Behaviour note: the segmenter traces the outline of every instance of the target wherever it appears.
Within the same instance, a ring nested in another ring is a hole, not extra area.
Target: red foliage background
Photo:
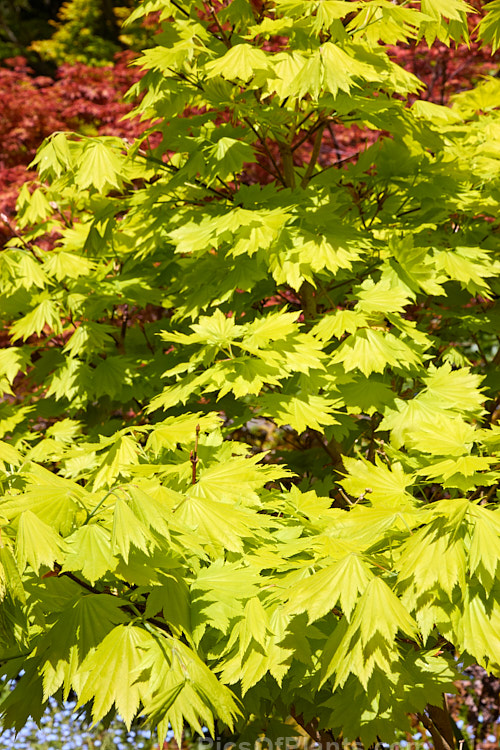
[[[25,59],[20,57],[7,60],[0,69],[0,99],[2,103],[0,118],[0,211],[9,217],[14,213],[16,200],[20,184],[35,177],[27,168],[44,138],[56,131],[67,130],[96,135],[115,135],[132,138],[138,135],[144,128],[137,119],[121,120],[131,110],[132,104],[124,102],[124,96],[129,87],[140,78],[140,70],[129,65],[135,54],[131,52],[118,53],[113,66],[95,68],[82,64],[64,65],[58,69],[56,79],[35,74],[27,65]],[[0,224],[0,242],[8,236],[9,230]]]

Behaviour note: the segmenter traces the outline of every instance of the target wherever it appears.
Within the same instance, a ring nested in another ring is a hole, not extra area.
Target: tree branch
[[[216,24],[219,31],[222,37],[223,42],[229,50],[232,46],[230,39],[227,35],[221,24],[211,3],[209,1],[208,5],[209,5],[210,14],[212,18]]]
[[[313,286],[309,281],[304,281],[301,286],[299,292],[299,296],[301,301],[304,317],[307,320],[313,320],[317,315],[317,304]]]
[[[343,457],[340,444],[333,438],[328,442],[326,442],[322,433],[316,430],[311,430],[314,436],[323,449],[332,460],[332,464],[336,471],[346,471],[343,462]]]
[[[291,146],[287,143],[283,141],[278,141],[283,167],[284,182],[285,186],[294,190],[296,186],[293,160],[293,152]]]
[[[325,124],[324,124],[317,129],[315,136],[313,148],[310,160],[305,173],[301,182],[301,187],[305,188],[309,182],[314,170],[314,168],[317,162],[320,151]]]
[[[430,733],[434,743],[435,750],[455,750],[455,739],[448,711],[443,707],[434,706],[429,704],[426,707],[427,714],[418,714],[418,717],[424,726]]]
[[[304,143],[320,128],[323,130],[326,127],[327,121],[323,119],[320,119],[312,126],[300,140],[291,147],[292,152],[296,150]]]
[[[62,575],[67,577],[90,593],[98,595],[103,593],[103,592],[82,580],[69,571],[58,572],[58,575]],[[125,603],[120,608],[126,611],[130,614],[137,616],[137,612],[133,611],[136,609],[142,615],[145,610],[145,606],[136,602],[133,608]],[[167,623],[162,622],[156,618],[150,617],[145,620],[155,625],[155,626],[171,635],[172,633]],[[60,566],[56,564],[55,568],[60,570]]]

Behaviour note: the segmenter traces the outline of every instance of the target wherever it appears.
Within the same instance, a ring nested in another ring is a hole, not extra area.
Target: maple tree
[[[302,730],[325,746],[332,741],[390,742],[419,721],[439,750],[447,750],[462,738],[442,699],[469,665],[500,673],[499,509],[498,282],[499,81],[494,75],[451,97],[450,106],[428,101],[421,80],[399,64],[397,50],[423,39],[430,48],[473,40],[496,51],[500,40],[500,4],[492,1],[477,27],[464,0],[423,0],[419,8],[373,0],[288,0],[211,3],[146,0],[131,14],[130,23],[157,11],[164,28],[136,63],[145,73],[130,90],[145,131],[134,138],[56,132],[34,158],[40,182],[20,191],[16,231],[2,252],[2,322],[13,345],[0,351],[2,498],[0,505],[1,659],[6,678],[22,675],[2,705],[4,721],[18,727],[53,695],[64,698],[72,689],[95,721],[116,710],[130,723],[139,712],[164,736],[170,723],[179,737],[185,724],[251,741],[262,734],[273,740]],[[353,127],[372,134],[358,152],[339,157],[334,142]]]

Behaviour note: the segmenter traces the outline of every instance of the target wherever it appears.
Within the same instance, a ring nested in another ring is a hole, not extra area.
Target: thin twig
[[[314,124],[298,142],[291,147],[291,151],[294,152],[298,148],[312,136],[319,128],[324,128],[328,122],[325,120],[320,120]]]
[[[6,225],[13,236],[20,240],[23,245],[33,256],[38,263],[42,263],[43,261],[38,255],[35,250],[31,242],[27,241],[9,221],[5,213],[0,213],[0,218],[2,222]]]
[[[198,457],[198,445],[200,429],[200,425],[197,423],[196,428],[195,445],[193,450],[190,453],[190,461],[192,465],[192,485],[196,484],[197,480],[197,466],[199,458]]]
[[[219,31],[222,37],[222,41],[229,50],[232,46],[229,36],[227,37],[226,33],[221,24],[211,3],[208,3],[211,16],[216,24]]]
[[[178,4],[175,0],[171,0],[171,4],[173,5],[182,13],[188,18],[190,18],[190,15],[188,11],[187,11]]]
[[[145,330],[145,326],[143,322],[141,322],[143,321],[139,322],[139,327],[145,339],[147,347],[152,354],[155,354],[155,350],[151,343],[151,342]]]
[[[277,163],[267,145],[265,141],[251,122],[247,117],[242,117],[243,121],[249,126],[254,133],[258,139],[261,145],[274,167],[276,171],[277,177],[284,187],[286,187],[285,180]]]
[[[191,187],[195,186],[206,190],[215,194],[221,198],[233,202],[234,200],[233,195],[228,195],[212,187],[207,185],[201,180],[197,178],[189,178],[191,179],[184,184]],[[164,162],[143,152],[139,151],[136,153],[142,158],[153,163],[166,170],[176,173],[180,172],[181,168],[175,166]],[[190,181],[195,182],[195,185],[190,185]]]

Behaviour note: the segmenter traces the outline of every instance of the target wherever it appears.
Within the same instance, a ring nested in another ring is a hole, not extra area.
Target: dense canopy
[[[393,742],[418,724],[428,731],[437,750],[448,750],[464,739],[442,700],[470,664],[500,675],[499,487],[499,294],[500,80],[492,74],[444,102],[428,101],[422,81],[402,64],[401,53],[420,45],[483,45],[485,56],[500,45],[500,2],[489,3],[479,21],[464,0],[427,0],[409,5],[376,0],[236,0],[221,2],[145,0],[127,18],[130,25],[155,18],[160,32],[134,63],[143,74],[130,90],[144,129],[137,137],[56,132],[41,145],[34,162],[39,181],[23,187],[0,269],[2,327],[11,344],[0,351],[1,540],[0,662],[8,679],[23,674],[3,703],[4,722],[20,727],[34,709],[73,690],[94,721],[117,710],[129,724],[140,713],[164,736],[170,724],[179,738],[184,725],[245,741],[306,733],[320,742]]]

